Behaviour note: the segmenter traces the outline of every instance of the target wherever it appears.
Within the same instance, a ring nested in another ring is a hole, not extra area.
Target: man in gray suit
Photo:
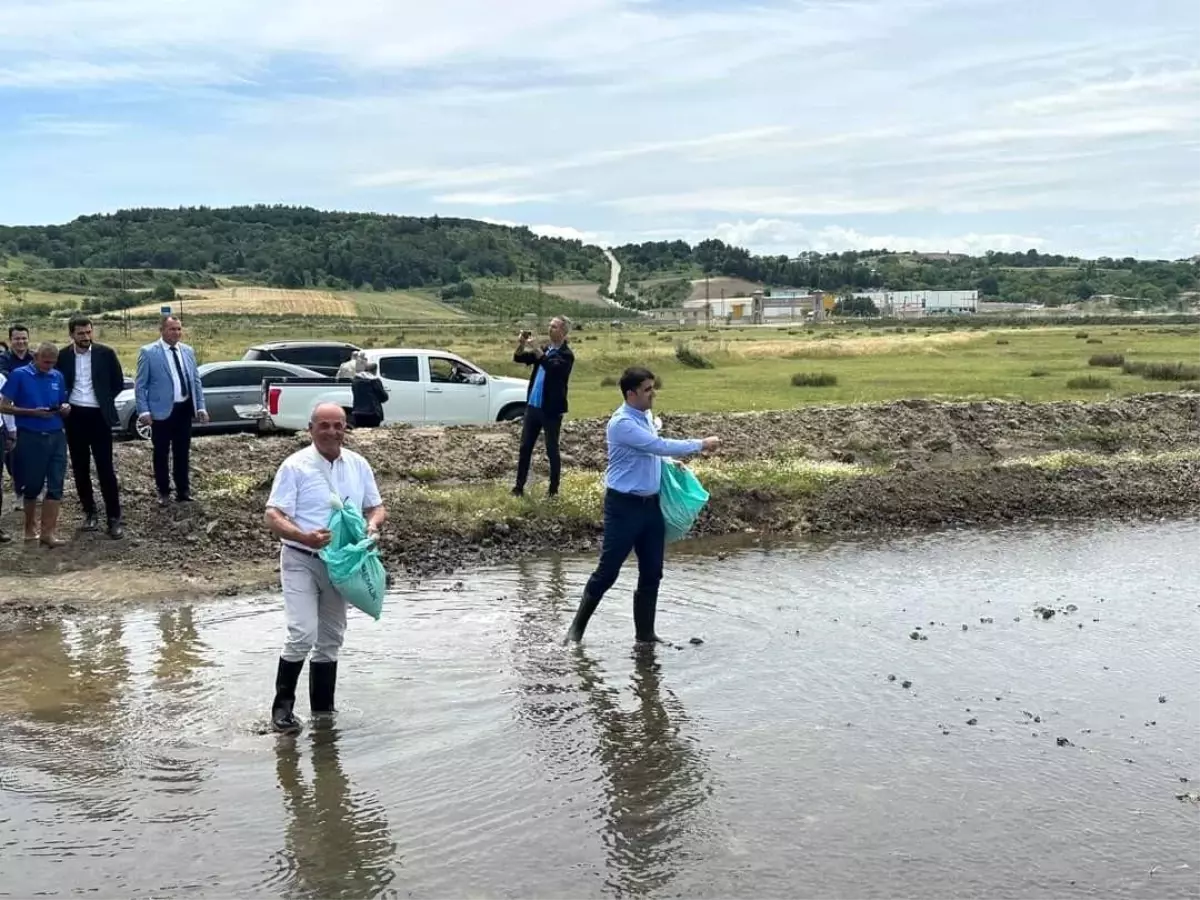
[[[175,316],[165,316],[160,325],[160,340],[140,348],[136,369],[135,398],[139,421],[151,424],[154,472],[160,506],[165,506],[170,500],[169,467],[173,470],[176,501],[183,502],[191,501],[189,482],[189,456],[193,418],[207,424],[208,418],[194,351],[181,341],[182,324]]]

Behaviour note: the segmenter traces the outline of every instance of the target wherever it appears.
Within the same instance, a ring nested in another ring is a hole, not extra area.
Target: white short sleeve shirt
[[[315,447],[311,445],[292,454],[281,465],[275,476],[266,506],[281,510],[304,531],[313,531],[327,527],[332,509],[330,482],[343,503],[353,501],[361,510],[383,505],[374,474],[368,462],[356,452],[343,448],[338,458],[331,463],[319,454]],[[300,547],[304,546],[286,540],[282,543]]]

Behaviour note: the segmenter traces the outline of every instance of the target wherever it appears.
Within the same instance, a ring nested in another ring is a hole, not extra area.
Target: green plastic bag
[[[661,463],[662,469],[660,492],[660,507],[666,528],[666,541],[670,542],[682,539],[690,530],[709,499],[709,495],[694,474],[688,468],[676,465],[664,459]]]
[[[367,523],[361,512],[353,502],[343,504],[339,499],[332,509],[328,527],[332,534],[330,543],[318,553],[325,563],[332,583],[344,600],[378,621],[381,615],[383,600],[386,589],[386,574],[373,538],[367,537]],[[338,499],[334,494],[330,500]]]

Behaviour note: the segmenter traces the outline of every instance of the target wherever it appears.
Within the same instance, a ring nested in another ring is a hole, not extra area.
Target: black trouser
[[[372,428],[379,427],[382,422],[382,416],[370,411],[353,411],[353,426],[357,428]]]
[[[190,444],[194,411],[191,399],[174,404],[173,411],[167,419],[152,421],[153,466],[156,485],[160,497],[170,494],[170,482],[167,463],[172,462],[176,499],[190,498],[189,479],[189,464]]]
[[[97,512],[91,477],[91,460],[94,459],[107,519],[116,520],[121,518],[118,482],[113,461],[113,437],[111,427],[99,408],[73,406],[70,414],[66,419],[66,436],[75,487],[85,515],[92,516]]]
[[[601,553],[597,567],[587,582],[584,595],[598,602],[617,580],[621,569],[631,551],[636,552],[638,559],[638,580],[634,598],[635,637],[646,640],[653,639],[659,587],[662,579],[665,548],[665,525],[660,508],[658,495],[643,497],[609,490],[605,493],[603,520],[603,540]]]
[[[525,411],[517,471],[516,488],[523,490],[527,480],[532,460],[532,453],[540,432],[544,432],[546,451],[550,470],[549,493],[558,493],[561,476],[561,462],[559,450],[559,441],[562,419],[562,415],[546,415],[541,408],[528,406]]]

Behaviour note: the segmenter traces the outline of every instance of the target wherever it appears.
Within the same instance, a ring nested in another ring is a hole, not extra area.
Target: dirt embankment
[[[1193,458],[1123,461],[1113,455],[1129,451],[1154,453],[1200,449],[1200,395],[1179,393],[1146,395],[1106,403],[945,403],[919,401],[735,415],[664,415],[664,433],[675,436],[716,434],[725,441],[718,457],[732,459],[797,458],[869,464],[874,470],[801,494],[750,483],[716,491],[696,530],[707,535],[752,530],[776,533],[927,527],[1062,516],[1177,515],[1200,510],[1200,462]],[[242,435],[195,438],[191,462],[198,503],[160,509],[155,502],[149,445],[121,443],[117,455],[127,527],[127,539],[113,542],[102,534],[73,533],[80,521],[68,478],[63,532],[73,540],[61,549],[26,548],[20,540],[20,520],[6,500],[3,526],[16,540],[0,548],[0,606],[13,611],[107,600],[169,598],[269,590],[277,586],[277,545],[262,526],[263,506],[277,464],[307,441],[304,435],[265,438]],[[481,532],[478,523],[458,525],[451,513],[432,517],[421,485],[510,484],[520,435],[516,424],[446,429],[398,428],[356,433],[347,442],[373,462],[391,516],[383,544],[390,572],[400,578],[452,570],[464,564],[505,559],[551,549],[588,549],[599,537],[599,522],[549,512],[537,499],[537,516],[507,516]],[[562,440],[564,464],[571,470],[603,471],[605,420],[566,422]],[[1005,464],[1006,460],[1071,449],[1104,455],[1104,465],[1069,463],[1054,467]],[[545,478],[544,459],[539,449],[534,478]]]

